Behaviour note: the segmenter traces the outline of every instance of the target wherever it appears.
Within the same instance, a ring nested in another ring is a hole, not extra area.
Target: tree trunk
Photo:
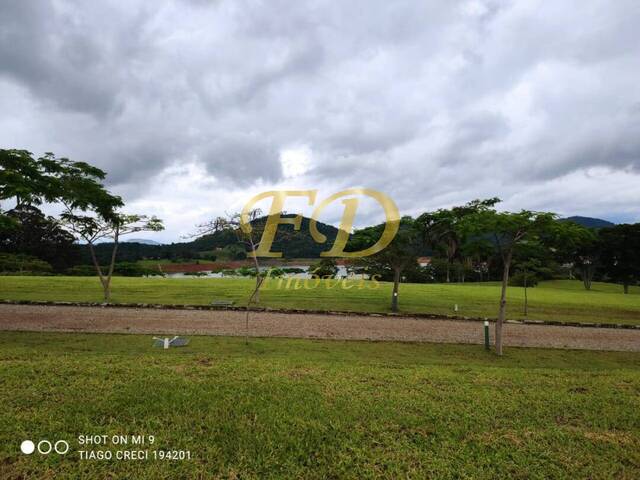
[[[110,302],[111,294],[110,282],[110,278],[103,283],[103,287],[104,303],[108,303]]]
[[[259,272],[256,276],[256,283],[255,290],[256,292],[254,298],[255,303],[259,303],[260,299],[260,287],[261,283],[260,279],[260,275]]]
[[[624,294],[628,294],[629,292],[629,284],[624,282],[623,287]]]
[[[450,264],[448,260],[447,259],[446,270],[446,283],[450,283]]]
[[[528,317],[528,305],[527,286],[528,288],[527,279],[527,271],[525,268],[524,275],[524,315]]]
[[[101,284],[103,289],[103,295],[105,302],[109,302],[110,293],[109,284],[106,279],[103,273],[96,256],[93,244],[94,243],[88,242],[89,250],[90,250],[91,258],[99,278]]]
[[[592,282],[595,272],[595,267],[591,264],[584,264],[582,268],[582,277],[584,286],[586,290],[591,290]]]
[[[252,251],[252,256],[254,261],[254,265],[256,270],[256,284],[254,292],[252,296],[254,302],[259,304],[260,300],[260,287],[262,283],[260,276],[260,272],[259,268],[260,268],[257,255],[256,254],[256,247],[254,242],[252,238],[249,238],[250,244]]]
[[[502,330],[506,315],[506,296],[509,278],[509,274],[512,257],[512,249],[509,249],[504,258],[504,265],[502,283],[500,305],[498,318],[495,327],[495,341],[496,353],[501,356],[503,352],[502,337]]]
[[[398,294],[400,278],[401,270],[402,269],[396,268],[394,270],[394,283],[392,296],[391,307],[392,312],[398,312]]]
[[[111,289],[110,285],[114,269],[117,253],[119,238],[119,233],[117,228],[114,234],[114,245],[112,251],[110,263],[107,277],[103,283],[104,299],[105,303],[109,303],[111,298]]]

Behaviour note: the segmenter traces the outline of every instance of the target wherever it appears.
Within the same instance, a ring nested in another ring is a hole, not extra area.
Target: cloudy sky
[[[318,189],[319,200],[349,186],[378,189],[394,199],[403,215],[454,205],[476,198],[500,196],[505,210],[525,208],[601,217],[615,221],[640,221],[640,4],[637,0],[373,1],[240,0],[103,1],[20,0],[0,2],[0,148],[25,148],[39,155],[46,151],[95,164],[108,172],[108,188],[124,197],[128,211],[155,214],[166,220],[167,231],[147,237],[172,242],[193,231],[195,224],[221,213],[239,210],[252,195],[270,189]],[[381,210],[365,203],[356,222],[361,225],[381,219]],[[337,210],[322,220],[336,222]],[[286,210],[302,209],[294,199]]]

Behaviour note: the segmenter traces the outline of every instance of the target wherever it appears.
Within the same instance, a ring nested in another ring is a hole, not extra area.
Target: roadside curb
[[[167,310],[193,310],[216,311],[226,310],[237,311],[246,311],[246,307],[236,306],[225,306],[178,304],[119,303],[115,304],[84,302],[44,301],[11,300],[0,300],[0,305],[62,306],[73,307],[130,308],[137,308]],[[265,307],[261,308],[254,307],[249,310],[255,312],[265,312],[289,314],[303,314],[374,317],[397,317],[423,319],[433,319],[478,322],[486,321],[495,322],[495,318],[470,317],[439,314],[415,313],[397,313],[344,311],[324,310],[282,309]],[[617,324],[607,323],[573,322],[530,320],[506,320],[506,324],[533,325],[592,328],[600,328],[640,330],[640,325]]]

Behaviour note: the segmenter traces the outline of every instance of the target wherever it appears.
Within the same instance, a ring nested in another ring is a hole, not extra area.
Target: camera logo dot
[[[50,453],[52,449],[52,443],[47,440],[41,440],[37,445],[37,449],[40,454],[46,455]]]
[[[30,455],[37,449],[38,453],[43,455],[47,455],[54,451],[58,454],[63,455],[69,451],[69,443],[64,440],[58,440],[53,444],[47,440],[40,440],[36,446],[32,440],[26,440],[21,443],[20,448],[23,454]]]
[[[21,444],[20,448],[22,452],[23,453],[28,455],[33,453],[35,449],[35,447],[34,443],[30,440],[24,440]]]
[[[63,440],[57,440],[59,441],[55,442],[54,447],[55,452],[61,455],[62,455],[66,454],[69,450],[69,443]]]

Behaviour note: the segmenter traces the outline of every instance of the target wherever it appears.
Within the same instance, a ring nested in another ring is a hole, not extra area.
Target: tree
[[[120,197],[110,194],[100,182],[107,176],[105,172],[86,163],[72,161],[67,158],[56,158],[51,152],[36,160],[31,153],[25,150],[9,149],[0,149],[0,201],[14,199],[16,207],[38,205],[45,203],[63,202],[69,208],[84,210],[93,209],[106,218],[122,205]],[[12,223],[0,210],[0,224]]]
[[[586,290],[590,290],[592,282],[599,264],[603,246],[598,234],[597,230],[591,229],[570,221],[561,221],[556,224],[556,230],[557,244],[556,257],[562,262],[570,264],[572,268],[576,268],[582,280]]]
[[[475,212],[465,218],[462,227],[468,235],[489,235],[493,237],[495,247],[498,251],[503,264],[502,281],[498,318],[495,327],[495,346],[498,356],[503,354],[503,337],[502,332],[506,314],[506,295],[509,282],[510,270],[514,254],[517,248],[525,242],[538,239],[555,222],[555,214],[540,212],[522,211],[517,213],[505,212],[500,212],[487,208]]]
[[[481,282],[487,280],[491,259],[494,254],[494,248],[491,242],[485,237],[475,236],[477,237],[466,238],[461,248],[461,256],[469,262],[476,279]]]
[[[446,271],[446,283],[451,282],[451,267],[456,259],[460,257],[461,249],[466,240],[466,235],[462,227],[464,218],[470,215],[490,208],[500,201],[497,197],[483,200],[474,200],[462,206],[457,206],[450,209],[440,209],[434,212],[425,212],[416,219],[416,226],[421,231],[424,244],[435,250],[440,249],[444,251],[447,260]]]
[[[69,207],[61,216],[61,223],[69,231],[87,243],[91,256],[92,261],[102,286],[105,304],[110,302],[111,292],[111,281],[114,271],[119,241],[122,236],[143,231],[160,231],[164,229],[162,221],[154,216],[148,218],[146,215],[126,214],[111,212],[106,216],[97,215],[93,216],[74,213],[73,208]],[[113,241],[110,262],[105,273],[96,256],[95,249],[96,242],[107,237]]]
[[[517,271],[519,271],[522,276],[522,286],[524,289],[524,307],[523,314],[528,317],[528,290],[529,286],[535,286],[538,281],[538,277],[534,274],[543,266],[539,259],[526,256],[520,261],[515,262],[515,267]]]
[[[417,263],[417,258],[424,245],[421,232],[416,226],[415,220],[408,216],[401,218],[398,232],[391,243],[380,252],[369,257],[364,257],[358,260],[365,266],[365,272],[368,268],[387,268],[393,270],[393,288],[391,302],[391,311],[398,312],[399,285],[401,278],[402,270]],[[355,232],[349,242],[349,248],[363,249],[377,242],[384,229],[384,224],[366,228]]]
[[[0,229],[0,250],[11,253],[22,253],[34,256],[51,264],[56,271],[62,271],[79,262],[80,250],[78,246],[74,244],[74,237],[60,226],[58,221],[52,217],[44,215],[37,207],[23,204],[5,213],[14,221],[14,228]]]
[[[599,236],[603,246],[601,255],[602,267],[605,275],[614,282],[622,284],[624,293],[628,295],[630,286],[637,284],[640,280],[640,223],[636,224],[621,224],[611,228],[600,229]]]

